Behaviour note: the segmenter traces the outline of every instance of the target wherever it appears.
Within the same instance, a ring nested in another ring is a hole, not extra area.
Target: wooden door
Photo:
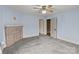
[[[52,18],[51,21],[51,37],[56,38],[57,38],[57,18],[55,17],[56,18]]]

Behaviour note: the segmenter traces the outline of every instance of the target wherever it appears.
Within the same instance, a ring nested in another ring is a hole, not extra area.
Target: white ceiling
[[[36,6],[34,5],[9,5],[6,7],[12,8],[10,9],[16,10],[20,12],[33,14],[42,14],[37,11],[39,10],[35,10],[32,8]],[[77,5],[54,5],[54,12],[53,13],[61,12],[64,11],[74,9],[79,8],[79,6]]]

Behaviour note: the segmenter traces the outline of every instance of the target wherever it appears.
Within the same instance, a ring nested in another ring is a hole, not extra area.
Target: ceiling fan
[[[32,8],[36,10],[37,10],[43,14],[50,13],[51,13],[55,10],[54,9],[53,5],[37,5]]]

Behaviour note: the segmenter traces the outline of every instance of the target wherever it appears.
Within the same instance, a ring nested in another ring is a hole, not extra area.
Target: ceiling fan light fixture
[[[53,9],[53,5],[40,5],[34,8],[35,9],[36,9],[42,14],[52,13],[54,8]]]
[[[42,14],[46,14],[46,10],[42,10]]]

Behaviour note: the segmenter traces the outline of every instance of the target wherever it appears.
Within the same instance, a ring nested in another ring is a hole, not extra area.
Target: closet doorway
[[[47,19],[47,35],[50,36],[51,34],[51,19]]]
[[[47,26],[47,30],[46,28],[47,32],[47,35],[54,38],[57,38],[57,18],[55,16],[54,18],[48,19],[46,20],[47,24],[46,23]]]
[[[40,19],[39,22],[39,36],[40,34],[49,36],[55,38],[57,38],[57,18],[55,16],[54,18],[48,19]]]

